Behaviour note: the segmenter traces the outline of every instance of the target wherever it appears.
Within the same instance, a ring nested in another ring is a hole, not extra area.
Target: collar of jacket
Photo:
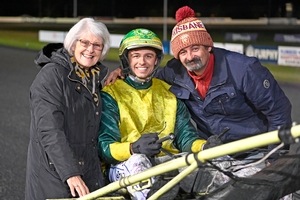
[[[225,53],[228,51],[218,48],[213,48],[214,58],[215,56],[214,66],[214,70],[212,78],[207,94],[215,90],[220,86],[226,83],[226,82],[228,78],[228,65],[227,63]],[[195,89],[195,84],[190,76],[187,71],[187,70],[178,59],[173,59],[171,64],[177,67],[173,67],[175,74],[174,83],[183,87],[190,91],[192,93],[199,95],[197,91]]]
[[[228,78],[228,66],[224,50],[217,48],[213,48],[213,53],[215,58],[214,65],[214,70],[211,82],[208,90],[210,91],[211,90],[221,85],[225,84]]]
[[[174,82],[176,84],[184,88],[185,88],[191,92],[195,92],[195,85],[192,79],[188,73],[187,70],[180,61],[180,60],[174,58],[171,62],[173,63],[170,65],[174,65],[174,67],[172,67],[174,70],[175,75]]]

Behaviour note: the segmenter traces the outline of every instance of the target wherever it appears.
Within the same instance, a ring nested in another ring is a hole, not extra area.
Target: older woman
[[[25,199],[29,200],[53,198],[65,198],[85,195],[99,188],[104,184],[99,160],[97,150],[97,143],[99,124],[101,114],[102,102],[100,98],[99,93],[102,87],[101,83],[107,75],[109,69],[100,63],[105,57],[110,47],[110,37],[106,26],[102,23],[90,18],[84,18],[72,27],[67,34],[63,44],[49,44],[43,48],[36,57],[35,62],[41,69],[34,80],[30,89],[30,98],[31,118],[30,139],[28,151]]]

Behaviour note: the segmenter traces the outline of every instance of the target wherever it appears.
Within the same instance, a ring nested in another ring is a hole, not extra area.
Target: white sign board
[[[113,34],[110,35],[111,41],[111,47],[114,48],[119,48],[119,46],[122,40],[125,35]]]
[[[227,50],[237,52],[243,54],[244,52],[244,48],[243,44],[229,43],[221,43],[215,42],[214,45],[214,47],[223,48]]]
[[[67,32],[56,31],[52,31],[40,30],[39,33],[39,41],[42,42],[50,42],[59,43],[63,43],[65,37],[67,33]]]
[[[294,47],[282,46],[278,46],[278,63],[279,65],[292,66],[300,67],[300,47]]]

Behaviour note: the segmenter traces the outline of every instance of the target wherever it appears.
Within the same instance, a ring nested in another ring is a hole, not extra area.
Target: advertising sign
[[[39,41],[44,42],[48,42],[63,43],[65,36],[67,33],[68,32],[54,31],[40,30],[39,33]]]
[[[223,48],[227,50],[237,52],[243,54],[244,52],[244,48],[243,44],[227,43],[222,43],[214,42],[214,47]]]
[[[278,55],[278,50],[277,46],[264,46],[248,45],[246,48],[245,54],[248,56],[256,57],[262,62],[266,62],[277,63]]]
[[[300,43],[300,34],[275,34],[274,39],[275,42],[285,42],[296,43]]]
[[[259,34],[255,33],[226,33],[225,38],[226,41],[256,41],[257,39],[257,35]]]
[[[278,64],[280,65],[291,66],[300,67],[300,47],[293,47],[283,46],[279,46],[278,49],[279,54],[278,57]]]

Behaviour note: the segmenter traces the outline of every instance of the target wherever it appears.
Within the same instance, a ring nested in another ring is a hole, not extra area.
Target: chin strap
[[[151,81],[156,71],[157,70],[153,71],[151,75],[145,79],[142,79],[138,77],[132,72],[130,72],[132,73],[128,75],[130,79],[134,81],[134,82],[141,83],[146,83]]]
[[[122,74],[125,76],[129,75],[131,71],[129,67],[125,68],[122,67]]]

